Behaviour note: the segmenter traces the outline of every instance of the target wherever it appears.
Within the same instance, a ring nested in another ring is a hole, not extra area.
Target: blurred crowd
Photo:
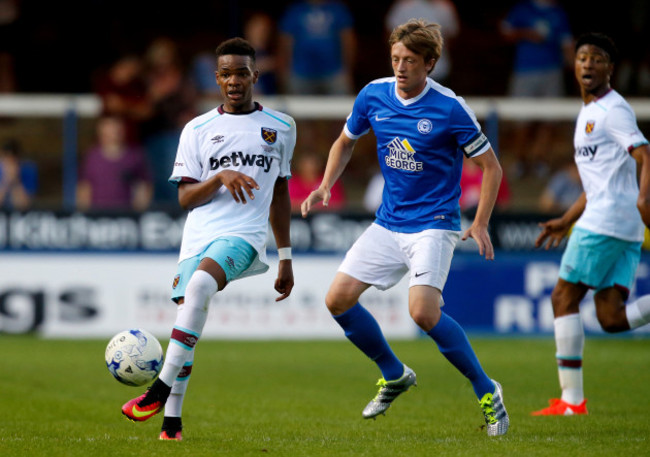
[[[447,0],[380,0],[368,17],[355,2],[332,0],[301,0],[280,2],[271,11],[252,2],[244,9],[235,1],[228,2],[230,26],[189,49],[172,29],[143,39],[141,48],[116,53],[98,63],[96,52],[88,62],[97,64],[88,70],[88,90],[101,97],[102,115],[96,120],[94,143],[79,152],[77,203],[78,210],[139,210],[176,204],[176,189],[167,182],[182,127],[197,114],[205,100],[220,103],[215,77],[214,49],[220,40],[237,33],[245,37],[256,49],[260,77],[256,89],[259,96],[286,94],[291,95],[352,96],[369,80],[390,75],[388,56],[373,58],[394,27],[410,18],[422,18],[441,24],[446,48],[431,77],[464,96],[495,94],[514,97],[562,97],[576,94],[571,82],[573,38],[590,26],[577,13],[577,3],[552,0],[518,0],[497,2],[481,24],[467,2]],[[507,211],[518,194],[514,189],[520,180],[536,179],[545,187],[531,211],[561,211],[562,197],[577,190],[571,168],[571,139],[550,122],[522,122],[512,126],[499,152],[507,174],[496,210]],[[628,38],[619,42],[636,48],[634,53],[625,52],[613,86],[626,95],[650,96],[650,46],[641,38],[650,9],[645,1],[625,0],[636,10],[622,13],[629,19]],[[3,138],[0,128],[0,140],[4,140],[0,164],[0,202],[3,208],[28,209],[38,194],[37,166],[15,137]],[[325,128],[325,135],[310,135],[319,127],[299,125],[291,187],[292,195],[297,201],[319,184],[329,147],[344,119],[333,127]],[[22,12],[30,7],[19,0],[0,0],[0,93],[21,92],[19,44],[24,32]],[[340,182],[329,210],[359,209],[374,212],[383,186],[366,159],[361,171],[351,173],[354,183]],[[485,56],[475,57],[471,44],[489,41],[496,56],[510,63],[500,80],[467,69],[470,61],[486,62]],[[463,210],[471,211],[481,179],[481,172],[466,166],[463,174],[461,203]],[[381,24],[370,24],[367,18],[380,16]],[[370,58],[376,61],[373,68],[366,65]],[[471,90],[483,82],[483,90]],[[46,73],[61,69],[45,68]]]

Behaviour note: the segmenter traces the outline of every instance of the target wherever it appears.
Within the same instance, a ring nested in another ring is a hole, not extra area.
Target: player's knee
[[[622,325],[621,323],[605,321],[601,321],[601,325],[604,331],[608,333],[617,333],[625,331],[629,329],[629,327],[627,326]]]
[[[610,333],[617,333],[629,330],[629,325],[625,316],[621,316],[621,313],[612,313],[598,312],[597,317],[602,328],[605,332]]]
[[[434,327],[437,322],[430,316],[416,314],[411,316],[413,320],[423,331],[428,332]]]
[[[556,287],[552,292],[551,297],[551,301],[555,317],[566,316],[564,315],[573,314],[579,312],[579,308],[572,305],[572,302],[564,291],[560,290]]]
[[[410,314],[412,319],[423,331],[427,332],[431,330],[438,322],[440,318],[440,313],[435,313],[430,310],[421,308],[410,309]]]
[[[612,288],[598,292],[594,298],[596,309],[596,314],[599,322],[604,331],[611,333],[616,333],[626,331],[630,329],[626,314],[624,298],[617,289]]]
[[[332,291],[329,291],[326,296],[325,301],[327,307],[330,313],[335,316],[339,315],[343,313],[352,307],[357,302],[349,299],[343,296]]]

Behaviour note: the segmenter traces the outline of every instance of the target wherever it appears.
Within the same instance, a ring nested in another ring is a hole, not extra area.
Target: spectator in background
[[[567,16],[563,8],[554,0],[522,0],[513,7],[501,24],[501,33],[507,41],[515,44],[515,55],[508,95],[515,97],[561,97],[565,95],[565,87],[564,70],[571,67],[573,60],[573,39]],[[515,176],[522,177],[532,171],[539,175],[545,175],[548,171],[548,163],[544,160],[548,155],[553,134],[552,123],[524,123],[515,130],[514,147],[517,157]]]
[[[115,116],[102,116],[97,123],[97,144],[87,151],[81,169],[77,191],[77,205],[80,210],[129,210],[142,211],[150,206],[152,195],[152,182],[148,164],[143,150],[126,142],[126,128],[123,120]]]
[[[124,120],[126,127],[128,140],[134,142],[140,141],[140,124],[150,118],[153,110],[147,94],[147,88],[144,80],[142,59],[136,55],[129,54],[118,58],[110,67],[107,72],[103,72],[95,84],[95,93],[102,99],[102,114],[107,115],[119,116]]]
[[[563,213],[579,198],[583,191],[583,189],[579,173],[574,161],[571,160],[566,162],[562,168],[552,175],[539,200],[539,209],[544,212],[551,213]]]
[[[480,167],[473,161],[464,157],[463,166],[460,180],[461,194],[459,201],[461,211],[466,212],[471,212],[476,211],[480,197],[483,173]],[[497,196],[495,205],[495,209],[501,211],[506,210],[510,202],[510,191],[506,178],[502,177]]]
[[[11,210],[25,210],[30,207],[37,187],[37,171],[35,163],[21,159],[22,149],[17,140],[11,139],[3,143],[0,152],[0,209]]]
[[[259,73],[257,82],[254,88],[257,95],[271,95],[277,93],[277,82],[276,73],[278,69],[278,63],[276,55],[276,43],[273,42],[276,35],[275,24],[272,18],[268,14],[261,12],[257,12],[252,14],[246,22],[244,28],[244,37],[256,51],[256,66]]]
[[[444,85],[448,85],[451,68],[451,60],[449,50],[450,45],[453,43],[454,38],[458,36],[460,27],[457,11],[452,1],[448,0],[396,0],[391,7],[387,14],[385,26],[389,35],[395,27],[406,22],[412,18],[424,18],[430,22],[437,23],[441,26],[441,30],[445,44],[439,60],[430,76],[436,81]]]
[[[353,63],[356,51],[356,36],[354,32],[352,15],[343,3],[327,0],[307,0],[293,3],[285,13],[280,22],[280,44],[279,49],[280,65],[280,76],[285,93],[301,95],[309,94],[320,95],[350,95],[353,89]]]
[[[196,113],[197,94],[181,62],[177,46],[171,39],[161,37],[156,39],[150,44],[145,57],[145,75],[148,97],[153,109],[152,116],[143,126],[143,135],[149,161],[152,167],[154,183],[154,202],[163,206],[176,205],[177,197],[175,189],[168,182],[169,164],[173,163],[182,128]]]
[[[288,183],[290,196],[292,205],[292,211],[299,212],[301,203],[310,195],[310,193],[318,188],[322,180],[324,171],[324,161],[317,153],[309,152],[305,153],[303,152],[294,159],[295,167],[295,171]],[[344,207],[346,203],[346,199],[343,186],[339,180],[333,186],[331,190],[331,196],[327,207],[319,206],[318,209],[333,210],[338,210]]]

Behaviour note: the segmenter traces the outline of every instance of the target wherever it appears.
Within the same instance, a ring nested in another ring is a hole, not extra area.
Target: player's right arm
[[[342,174],[350,159],[357,140],[349,138],[343,130],[340,135],[331,147],[329,154],[325,172],[319,188],[314,191],[305,199],[301,205],[302,216],[306,217],[312,207],[320,201],[322,201],[324,206],[327,206],[331,195],[330,190],[336,181]]]
[[[558,246],[585,209],[587,200],[584,191],[574,203],[562,216],[539,224],[542,230],[535,242],[535,247],[540,247],[546,242],[545,250]]]
[[[216,192],[223,186],[229,190],[234,200],[238,203],[247,204],[246,196],[252,200],[254,197],[253,190],[259,190],[259,186],[254,179],[240,172],[232,170],[223,170],[205,181],[199,182],[179,182],[178,189],[178,200],[181,207],[186,210],[192,209],[202,205],[212,200]]]

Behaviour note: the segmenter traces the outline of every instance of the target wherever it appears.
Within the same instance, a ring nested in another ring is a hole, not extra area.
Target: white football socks
[[[584,399],[583,383],[582,362],[585,338],[583,325],[579,314],[572,314],[554,319],[555,338],[557,351],[556,356],[558,367],[559,380],[562,391],[562,400],[570,404],[577,405],[581,404]]]
[[[181,417],[184,398],[186,393],[192,368],[193,368],[193,361],[195,352],[193,349],[190,353],[190,358],[185,363],[183,368],[173,383],[170,394],[165,405],[164,416],[167,417]]]
[[[217,280],[204,270],[196,270],[187,285],[184,304],[179,308],[171,339],[168,347],[164,364],[160,374],[159,379],[167,385],[172,386],[183,366],[188,359],[193,348],[201,334],[207,318],[210,299],[218,290]]]
[[[650,295],[645,295],[638,298],[633,302],[626,305],[625,310],[628,323],[631,329],[635,329],[644,325],[650,323]]]

